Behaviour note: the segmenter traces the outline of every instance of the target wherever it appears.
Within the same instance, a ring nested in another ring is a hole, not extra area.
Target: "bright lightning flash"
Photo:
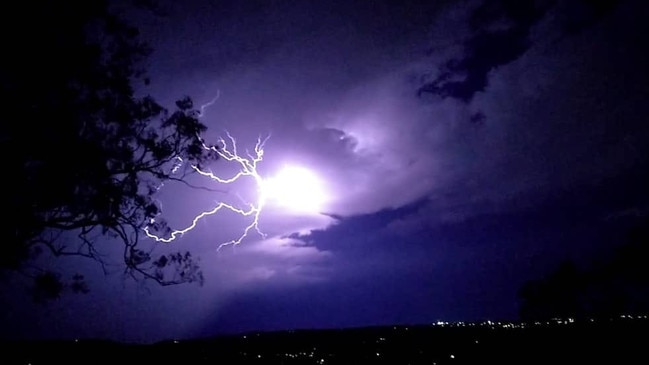
[[[276,204],[293,212],[316,213],[320,211],[324,202],[325,195],[319,179],[314,173],[305,168],[293,166],[285,166],[279,173],[270,178],[263,180],[261,188],[262,193],[267,200]]]
[[[257,171],[257,164],[262,161],[264,152],[263,148],[266,140],[258,139],[253,154],[246,151],[246,157],[239,156],[235,139],[227,132],[230,145],[222,138],[219,140],[220,148],[211,147],[204,145],[204,148],[214,150],[222,159],[239,164],[240,168],[239,172],[233,176],[228,178],[222,178],[209,171],[200,170],[195,164],[191,166],[196,172],[217,182],[223,184],[229,184],[233,183],[241,178],[249,176],[254,180],[259,191],[256,202],[249,204],[248,208],[241,208],[222,202],[219,203],[210,210],[201,213],[194,217],[190,225],[183,229],[175,230],[170,233],[167,237],[158,236],[150,232],[149,227],[145,227],[144,230],[147,236],[159,242],[163,242],[167,243],[172,241],[195,228],[198,222],[205,217],[213,215],[223,209],[225,209],[245,217],[252,217],[251,223],[246,227],[241,235],[237,238],[220,244],[217,249],[218,250],[227,245],[238,245],[246,238],[251,230],[255,230],[263,239],[266,235],[259,230],[259,217],[266,200],[261,188],[264,184],[263,180]],[[156,222],[152,219],[151,223]]]
[[[317,176],[308,169],[292,166],[286,166],[276,175],[264,180],[257,170],[257,165],[263,160],[265,139],[258,138],[253,154],[246,150],[245,156],[239,155],[235,139],[227,132],[229,143],[224,138],[219,139],[219,148],[211,147],[203,144],[203,148],[214,151],[222,159],[239,165],[240,169],[235,175],[228,178],[222,178],[209,171],[205,171],[194,165],[190,166],[198,173],[220,184],[232,184],[242,178],[249,177],[253,179],[257,188],[257,199],[246,208],[241,208],[221,201],[214,207],[195,216],[186,228],[171,231],[166,237],[159,236],[151,232],[148,226],[143,229],[146,235],[158,242],[169,243],[195,228],[197,224],[201,219],[215,214],[223,209],[231,211],[244,217],[250,217],[251,221],[245,228],[239,237],[220,244],[217,250],[225,246],[240,244],[248,235],[253,230],[263,238],[267,237],[259,228],[259,218],[264,206],[268,202],[291,211],[305,213],[319,213],[325,199],[324,189]],[[214,99],[200,108],[199,118],[203,116],[205,109],[213,104],[219,98],[218,94]],[[181,158],[177,157],[171,172],[175,173],[184,162]],[[156,223],[153,218],[149,224]]]

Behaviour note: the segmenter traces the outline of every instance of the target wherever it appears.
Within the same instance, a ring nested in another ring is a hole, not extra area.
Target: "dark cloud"
[[[468,20],[471,31],[469,38],[463,42],[462,55],[458,58],[453,58],[445,62],[438,71],[438,75],[431,81],[426,82],[419,90],[419,94],[431,94],[444,98],[452,98],[467,102],[471,101],[476,93],[484,91],[487,86],[490,72],[519,58],[534,45],[531,35],[533,27],[554,9],[558,8],[558,14],[551,15],[560,19],[561,35],[572,35],[593,24],[613,11],[619,1],[579,1],[565,2],[569,5],[558,5],[556,1],[548,0],[538,1],[488,0],[480,3],[471,13]]]

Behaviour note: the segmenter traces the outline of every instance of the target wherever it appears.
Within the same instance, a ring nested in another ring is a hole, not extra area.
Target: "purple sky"
[[[253,149],[257,137],[270,135],[258,172],[268,178],[286,164],[307,167],[322,180],[327,200],[321,214],[290,213],[269,204],[260,216],[259,226],[268,239],[253,236],[236,247],[215,251],[219,244],[235,237],[250,220],[227,213],[206,217],[193,230],[170,244],[170,249],[187,249],[200,257],[206,281],[204,286],[161,287],[124,280],[117,267],[106,277],[95,264],[73,259],[59,265],[71,272],[82,268],[90,279],[91,293],[67,296],[47,307],[30,303],[21,289],[15,289],[16,300],[6,300],[2,320],[12,325],[18,337],[105,337],[130,341],[150,341],[244,331],[310,327],[328,327],[517,317],[516,291],[524,281],[544,275],[567,256],[582,260],[603,255],[621,239],[623,230],[634,217],[647,215],[649,198],[646,188],[649,150],[647,44],[647,6],[638,1],[623,1],[613,12],[568,35],[561,28],[566,8],[554,7],[529,26],[530,47],[510,61],[488,70],[486,87],[467,101],[417,93],[423,74],[436,73],[447,59],[462,56],[464,42],[474,34],[467,19],[482,1],[441,1],[426,5],[413,1],[178,1],[162,2],[164,17],[133,16],[155,51],[150,61],[151,86],[147,91],[166,104],[187,94],[199,105],[220,96],[202,116],[211,141],[229,131],[243,148]],[[254,185],[246,183],[230,186],[227,194],[192,190],[182,186],[165,186],[160,194],[165,216],[179,229],[220,200],[254,199]],[[216,173],[230,169],[223,160],[212,167]],[[203,178],[195,178],[204,185],[222,188]],[[485,117],[481,122],[470,122],[477,112]],[[490,25],[509,27],[506,19]]]

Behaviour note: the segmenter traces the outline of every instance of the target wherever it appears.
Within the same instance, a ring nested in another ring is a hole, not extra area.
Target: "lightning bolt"
[[[201,106],[198,115],[199,118],[203,117],[204,114],[206,109],[212,105],[219,99],[220,95],[220,90],[217,90],[217,95],[210,101],[209,102],[202,105]]]
[[[253,179],[257,187],[257,200],[253,203],[249,203],[247,208],[238,207],[221,201],[211,209],[200,213],[194,217],[188,227],[171,231],[166,237],[159,236],[151,232],[148,225],[144,229],[146,236],[158,242],[169,243],[195,228],[200,220],[215,214],[224,209],[246,217],[251,217],[251,221],[245,228],[240,236],[222,243],[217,247],[217,251],[226,246],[240,244],[253,230],[263,238],[267,237],[259,228],[259,217],[266,201],[265,195],[262,188],[263,184],[263,179],[257,171],[257,165],[263,160],[264,150],[264,145],[270,136],[264,139],[258,138],[254,148],[254,153],[250,153],[247,149],[245,156],[239,155],[235,138],[228,132],[226,132],[228,141],[221,137],[218,141],[220,148],[203,144],[203,148],[213,151],[223,160],[238,164],[240,168],[236,174],[228,178],[219,177],[211,171],[206,171],[193,164],[191,168],[199,174],[208,178],[220,184],[231,184],[242,178],[249,177]],[[201,106],[199,116],[202,117],[205,109],[218,100],[219,94],[213,100]],[[182,158],[178,157],[172,169],[172,173],[178,170],[183,162]],[[151,219],[150,224],[154,223],[156,219]]]

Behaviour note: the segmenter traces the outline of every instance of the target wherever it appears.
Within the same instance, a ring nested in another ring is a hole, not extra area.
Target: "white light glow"
[[[326,194],[321,181],[315,173],[308,169],[296,166],[284,166],[276,175],[264,179],[261,187],[263,196],[268,204],[276,205],[294,212],[308,212],[317,213],[321,211],[326,198]]]

